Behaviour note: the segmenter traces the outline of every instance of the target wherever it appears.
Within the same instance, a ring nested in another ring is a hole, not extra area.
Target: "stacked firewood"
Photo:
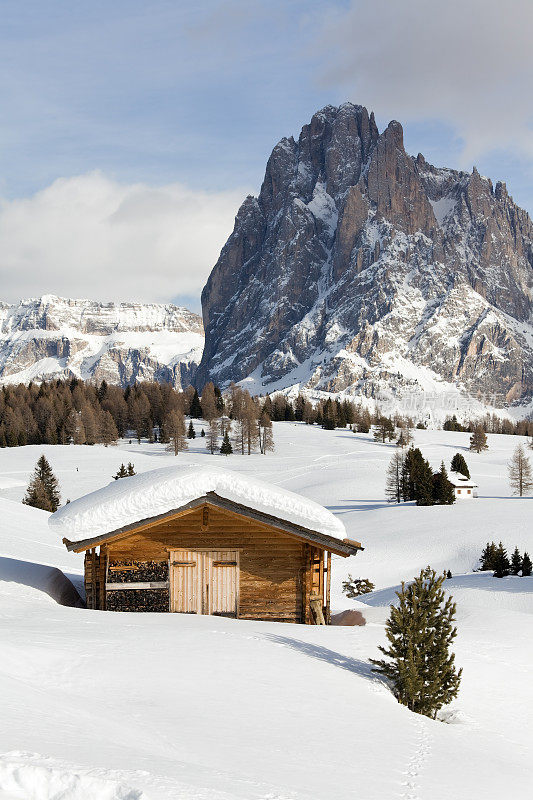
[[[110,561],[108,567],[108,582],[116,583],[168,581],[168,561],[144,561],[122,560],[120,561]]]
[[[125,591],[115,590],[107,593],[106,604],[107,610],[112,611],[135,612],[169,612],[169,593],[168,589],[132,589]]]

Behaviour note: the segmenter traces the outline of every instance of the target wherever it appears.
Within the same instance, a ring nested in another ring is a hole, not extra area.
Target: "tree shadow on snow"
[[[314,659],[325,662],[358,675],[368,680],[375,681],[384,682],[379,675],[373,672],[371,664],[365,661],[349,656],[343,654],[323,646],[276,634],[270,634],[266,637],[271,641],[283,645]]]

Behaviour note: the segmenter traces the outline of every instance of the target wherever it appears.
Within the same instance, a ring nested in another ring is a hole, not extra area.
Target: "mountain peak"
[[[431,166],[420,153],[416,159],[404,152],[402,125],[393,119],[380,136],[373,116],[362,106],[348,103],[321,108],[303,128],[298,139],[284,139],[271,154],[260,194],[254,204],[247,199],[201,295],[207,340],[196,380],[200,386],[208,377],[221,384],[244,379],[259,392],[295,386],[373,396],[385,389],[399,397],[407,392],[442,391],[495,392],[498,403],[527,400],[533,396],[533,331],[528,328],[532,309],[533,261],[533,229],[528,215],[512,203],[501,183],[495,188],[475,170],[472,174]]]

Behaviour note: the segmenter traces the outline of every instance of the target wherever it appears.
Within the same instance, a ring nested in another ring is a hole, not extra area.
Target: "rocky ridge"
[[[17,304],[0,303],[0,383],[14,383],[75,377],[118,384],[125,386],[139,380],[168,381],[179,389],[191,382],[201,357],[203,345],[203,328],[201,318],[189,310],[170,304],[104,303],[88,300],[73,300],[46,295],[36,299],[23,300]]]
[[[195,379],[200,386],[208,377],[221,384],[245,380],[255,392],[294,387],[379,397],[380,391],[399,398],[409,393],[457,391],[496,405],[527,402],[533,397],[533,328],[531,324],[533,269],[533,226],[527,213],[515,204],[501,181],[494,185],[475,169],[470,173],[431,166],[421,154],[414,158],[404,150],[402,125],[394,121],[380,134],[373,116],[364,107],[349,104],[321,109],[302,130],[299,139],[283,138],[271,153],[259,197],[247,197],[237,215],[234,229],[226,243],[201,295],[206,339],[203,358]]]

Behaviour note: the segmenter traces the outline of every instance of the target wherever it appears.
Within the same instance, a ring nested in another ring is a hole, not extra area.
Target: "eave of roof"
[[[112,539],[122,538],[130,533],[171,517],[179,515],[186,511],[193,510],[204,505],[208,505],[227,510],[270,526],[303,540],[318,544],[330,551],[344,557],[354,555],[360,550],[364,549],[360,543],[347,538],[343,540],[298,525],[271,515],[255,510],[222,497],[213,492],[207,494],[192,501],[180,507],[156,516],[140,520],[112,531],[79,541],[72,542],[65,537],[63,541],[69,551],[80,552],[105,543]]]

